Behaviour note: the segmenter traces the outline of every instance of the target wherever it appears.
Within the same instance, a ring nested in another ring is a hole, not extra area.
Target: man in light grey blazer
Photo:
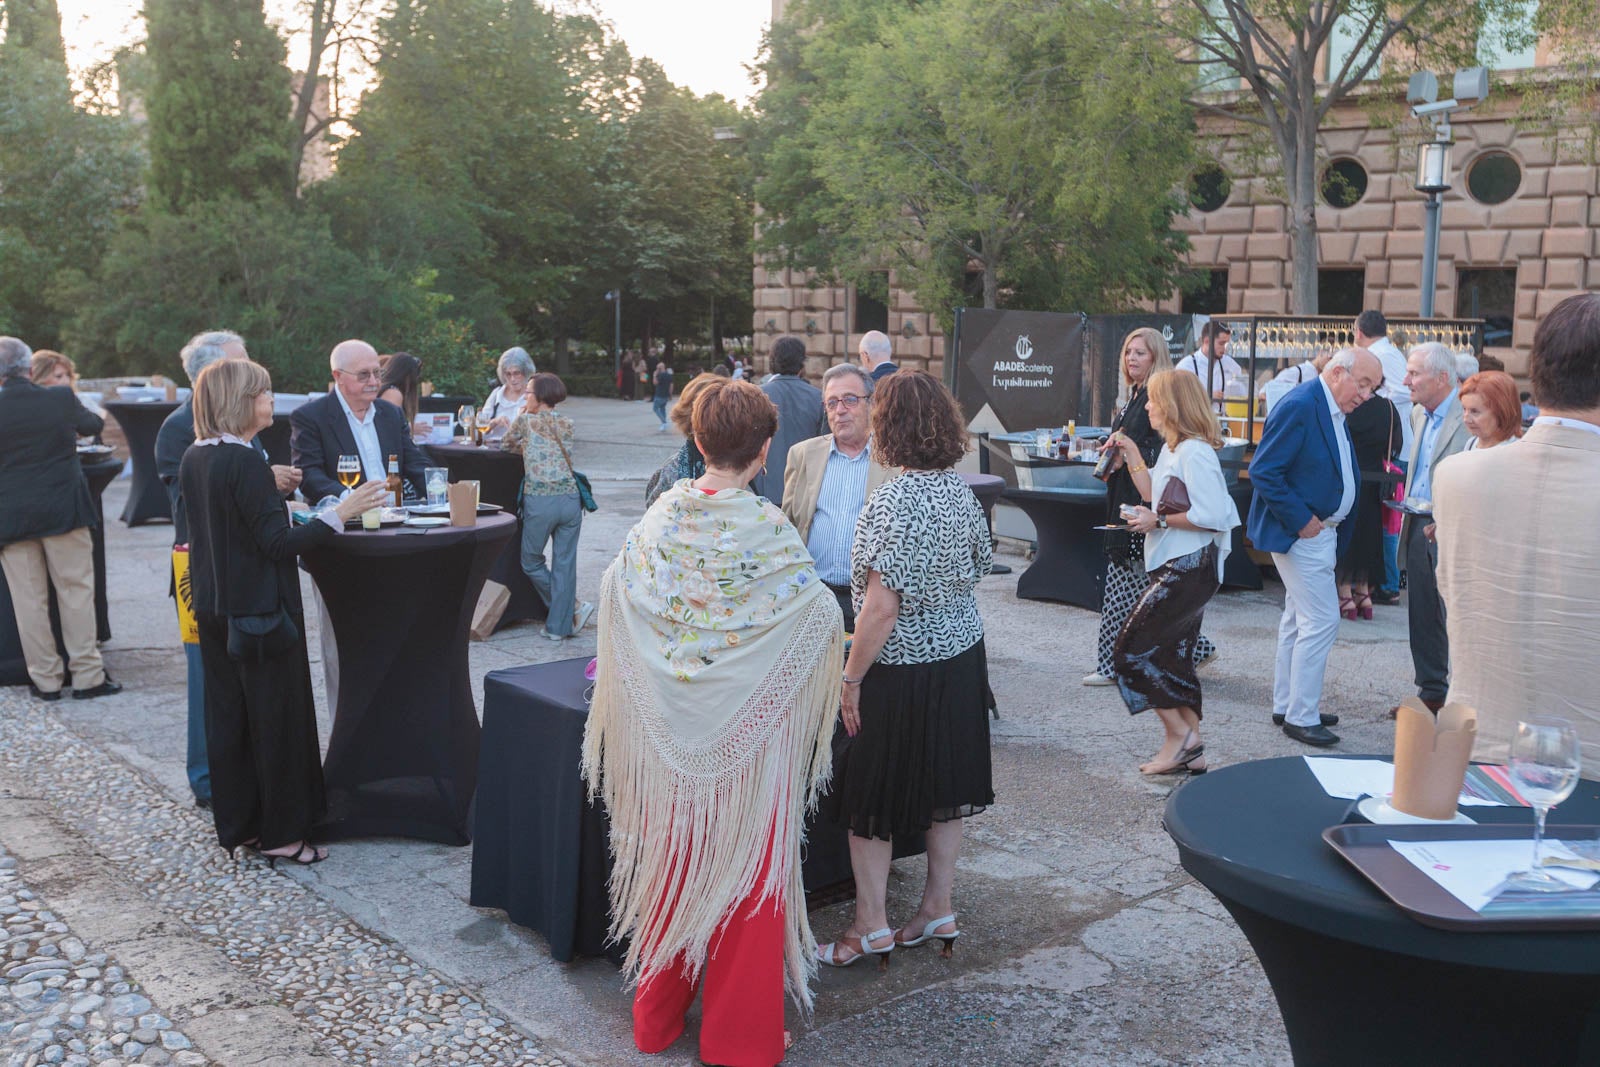
[[[800,377],[805,365],[806,354],[805,343],[799,337],[783,336],[775,341],[770,354],[770,365],[776,376],[760,387],[778,408],[778,426],[769,449],[767,464],[751,483],[750,490],[779,506],[783,503],[786,458],[791,447],[799,442],[819,436],[827,431],[821,391]]]
[[[1470,437],[1463,424],[1453,352],[1442,344],[1431,342],[1414,346],[1408,355],[1405,385],[1410,391],[1413,439],[1408,458],[1406,496],[1408,501],[1432,501],[1433,475],[1440,461],[1465,449]],[[1437,556],[1433,522],[1408,516],[1402,531],[1401,546],[1407,574],[1409,635],[1418,697],[1435,712],[1445,703],[1449,683],[1450,661],[1444,601],[1440,599],[1435,572]]]
[[[1585,775],[1600,764],[1600,586],[1600,553],[1594,551],[1600,516],[1600,293],[1586,293],[1563,300],[1537,325],[1527,369],[1541,414],[1521,439],[1452,457],[1438,467],[1434,493],[1440,590],[1448,607],[1450,645],[1456,655],[1448,699],[1475,707],[1479,716],[1474,759],[1502,762],[1517,722],[1539,712],[1568,718],[1578,730]]]

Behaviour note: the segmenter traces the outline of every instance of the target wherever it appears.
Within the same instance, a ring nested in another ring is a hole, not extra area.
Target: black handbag
[[[231,660],[244,663],[261,663],[287,653],[297,645],[301,633],[287,610],[281,606],[277,613],[231,616],[228,620],[227,654]]]

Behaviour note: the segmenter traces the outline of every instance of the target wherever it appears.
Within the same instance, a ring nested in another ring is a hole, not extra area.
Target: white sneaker
[[[1110,686],[1115,684],[1115,679],[1098,673],[1091,673],[1083,677],[1082,684],[1086,686]]]
[[[574,614],[574,635],[582,630],[587,624],[596,610],[596,606],[591,602],[580,602]]]
[[[560,642],[568,639],[568,635],[559,635],[545,629],[543,632],[546,638],[553,642]]]

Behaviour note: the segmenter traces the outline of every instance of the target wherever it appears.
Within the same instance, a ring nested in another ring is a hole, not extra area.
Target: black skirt
[[[1114,675],[1129,712],[1135,714],[1153,708],[1191,707],[1198,717],[1202,714],[1202,695],[1193,660],[1195,644],[1199,638],[1205,606],[1219,587],[1216,544],[1209,545],[1167,562],[1150,573],[1150,585],[1133,608],[1116,642],[1113,654]]]
[[[994,702],[988,685],[985,643],[980,639],[973,647],[946,660],[909,665],[875,664],[867,673],[860,688],[861,730],[835,751],[834,786],[824,813],[856,836],[890,840],[895,835],[926,831],[932,824],[974,815],[993,802],[988,713]]]

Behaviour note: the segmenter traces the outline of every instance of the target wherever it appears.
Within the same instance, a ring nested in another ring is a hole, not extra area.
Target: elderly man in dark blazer
[[[302,493],[311,502],[342,494],[344,487],[337,481],[337,463],[340,455],[358,455],[361,460],[363,483],[387,477],[387,456],[398,456],[401,476],[411,496],[424,497],[424,471],[429,462],[414,442],[404,414],[396,405],[377,399],[381,375],[377,351],[364,340],[347,340],[335,346],[329,358],[335,387],[330,393],[300,406],[291,416],[291,452],[293,465],[303,471]]]
[[[28,379],[32,350],[15,337],[0,337],[0,512],[0,564],[9,588],[33,694],[45,700],[57,700],[70,675],[74,698],[87,699],[120,692],[121,686],[107,677],[97,644],[91,528],[97,522],[93,502],[76,451],[76,437],[100,433],[104,420],[85,409],[70,387],[39,387]],[[55,586],[67,664],[60,659],[48,617],[48,592]]]
[[[1254,492],[1247,529],[1255,548],[1270,552],[1285,588],[1285,606],[1280,625],[1273,694],[1273,718],[1290,738],[1315,746],[1332,745],[1340,739],[1327,728],[1337,723],[1337,716],[1318,712],[1328,655],[1337,634],[1339,618],[1334,570],[1338,556],[1349,546],[1359,473],[1344,417],[1371,396],[1383,379],[1381,363],[1366,349],[1344,349],[1331,358],[1318,379],[1296,387],[1273,407],[1249,471]]]
[[[800,377],[805,365],[806,354],[805,343],[799,337],[785,336],[777,339],[770,353],[771,367],[776,376],[760,387],[778,408],[778,425],[770,446],[766,465],[751,482],[751,491],[779,506],[783,503],[786,461],[790,448],[796,444],[823,435],[827,428],[821,391]]]

